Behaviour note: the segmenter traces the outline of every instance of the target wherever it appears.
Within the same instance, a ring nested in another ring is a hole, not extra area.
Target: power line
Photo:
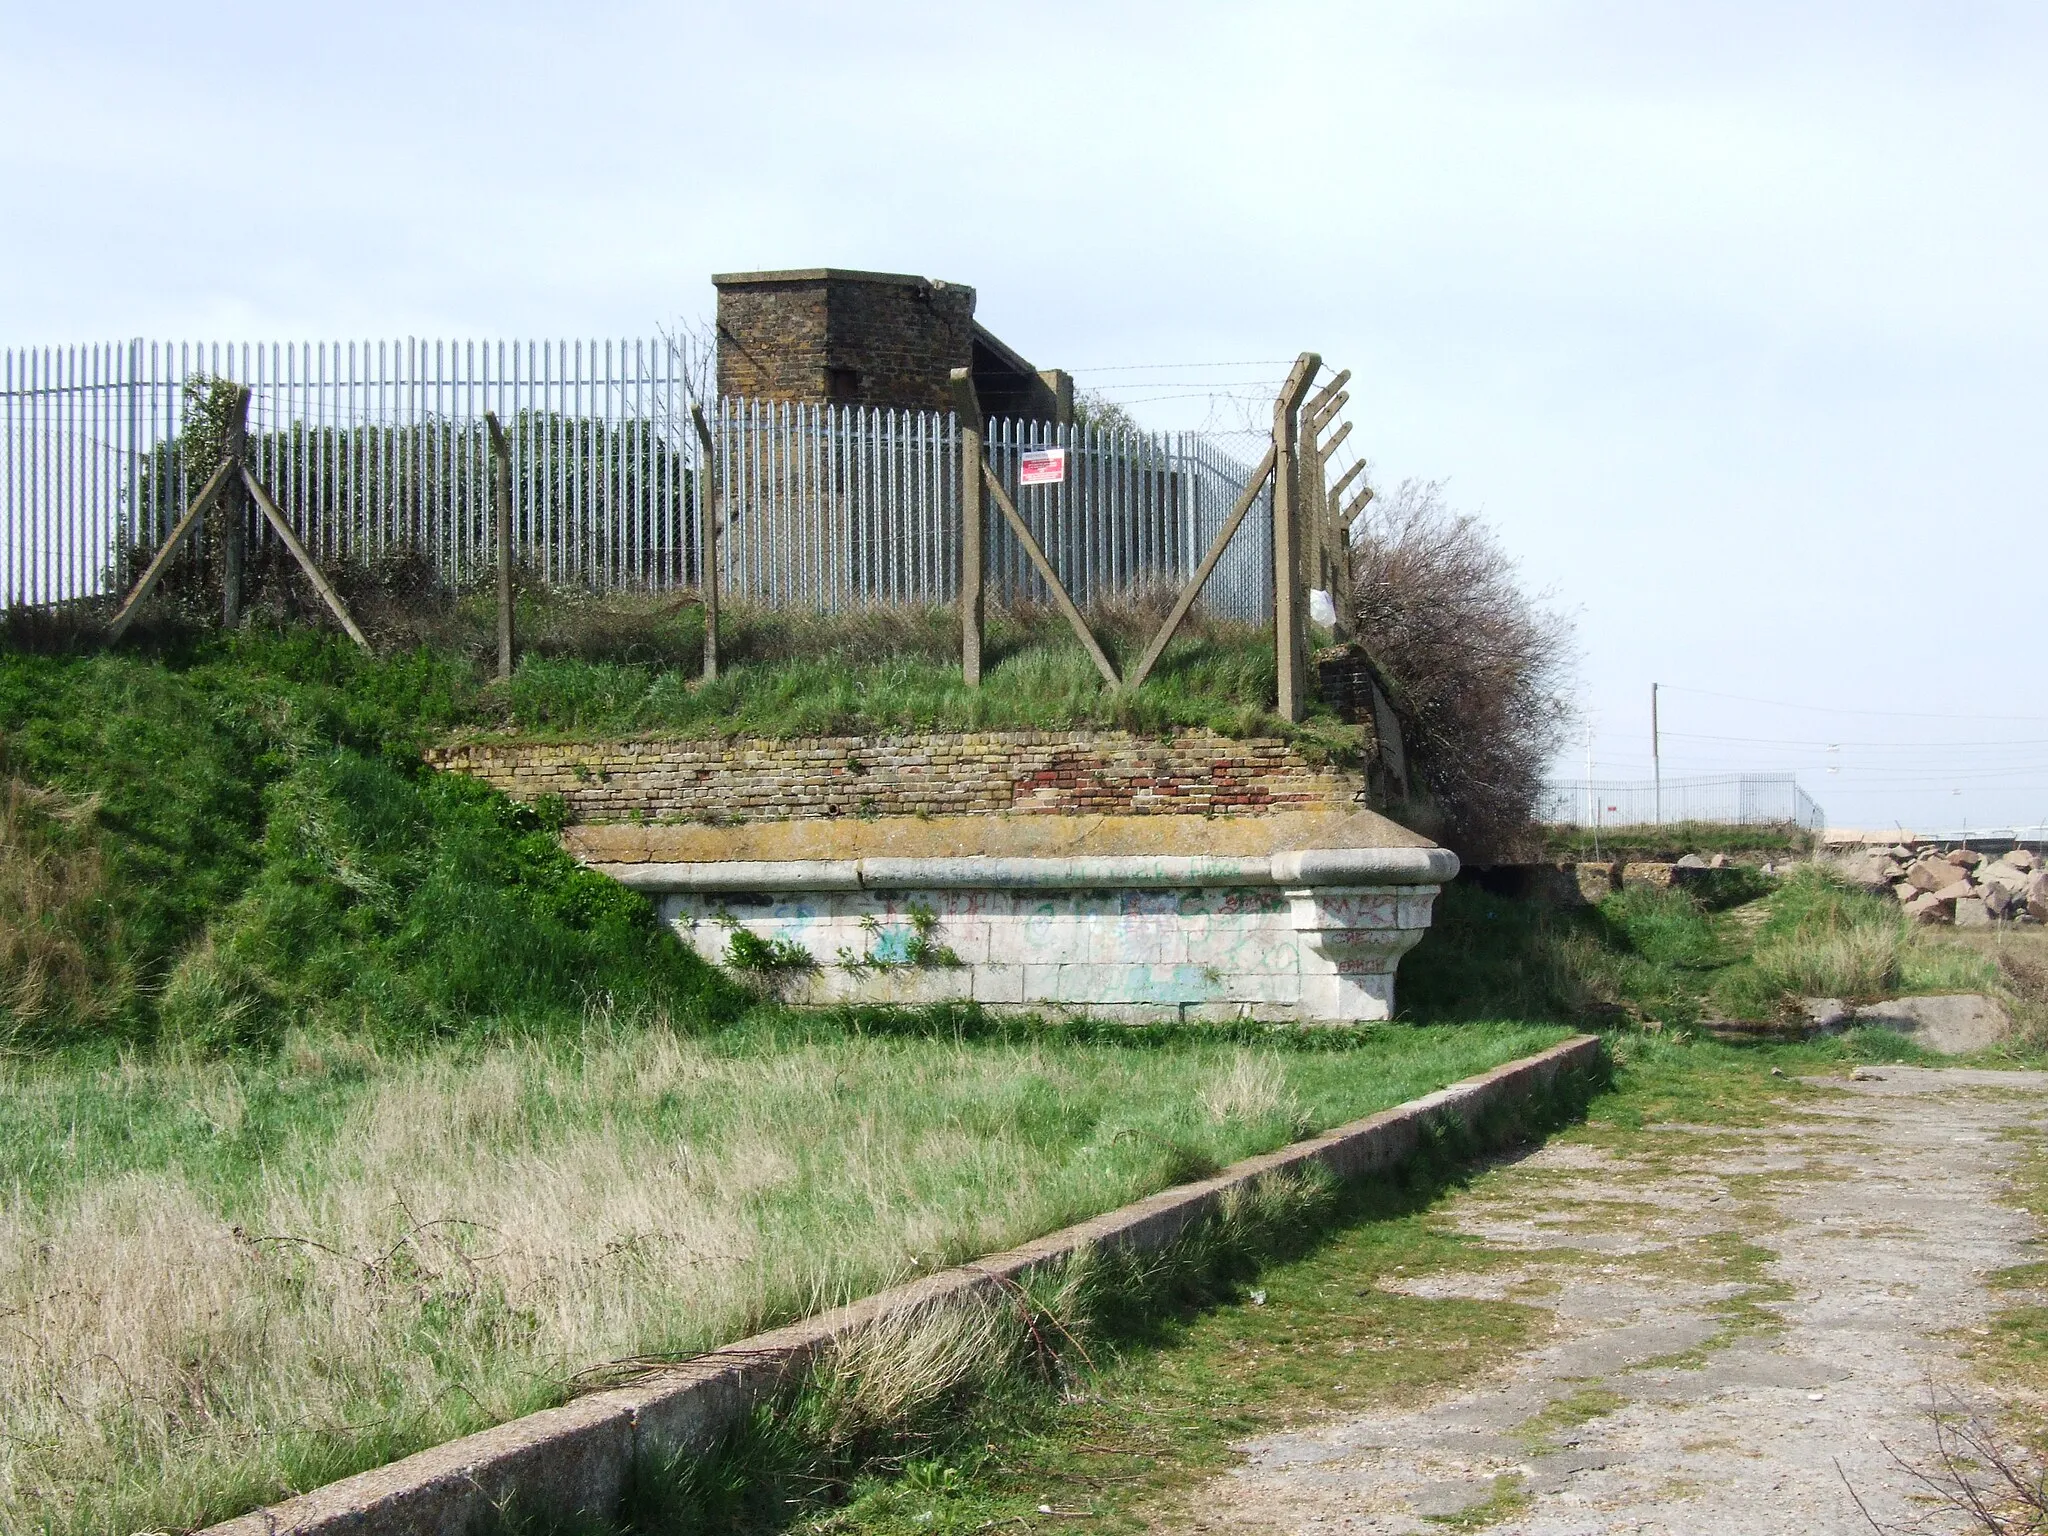
[[[1834,740],[1823,738],[1773,738],[1721,735],[1665,730],[1664,736],[1704,741],[1716,741],[1752,744],[1807,747],[1942,751],[1998,747],[2036,747],[2048,745],[2048,738],[2020,738],[1974,742],[1893,742]]]
[[[1664,688],[1669,691],[1781,708],[1876,718],[1907,718],[1982,721],[1996,720],[2048,724],[2048,716],[2004,715],[1849,709],[1839,707],[1802,704],[1665,684]]]
[[[1278,359],[1246,360],[1224,362],[1153,363],[1130,365],[1099,365],[1067,369],[1071,374],[1137,371],[1158,371],[1176,369],[1196,369],[1286,366],[1295,362],[1292,358]]]

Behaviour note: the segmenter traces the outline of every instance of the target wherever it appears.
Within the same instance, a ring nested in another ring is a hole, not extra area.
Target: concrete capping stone
[[[708,1446],[755,1405],[840,1339],[883,1317],[996,1290],[1090,1248],[1158,1251],[1217,1208],[1226,1194],[1272,1174],[1318,1163],[1339,1179],[1355,1179],[1393,1167],[1414,1153],[1431,1121],[1448,1114],[1470,1123],[1486,1111],[1547,1089],[1562,1072],[1591,1067],[1602,1052],[1598,1037],[1584,1035],[1280,1150],[1238,1162],[1212,1178],[1175,1187],[1010,1250],[922,1278],[683,1362],[631,1387],[604,1391],[479,1432],[210,1527],[197,1536],[472,1536],[509,1512],[537,1518],[605,1517],[622,1503],[638,1456]]]
[[[1147,855],[1143,856],[875,858],[801,861],[592,862],[594,869],[642,892],[987,888],[991,889],[1404,884],[1439,885],[1455,877],[1460,865],[1455,854],[1440,848],[1389,847],[1314,849],[1248,857]]]

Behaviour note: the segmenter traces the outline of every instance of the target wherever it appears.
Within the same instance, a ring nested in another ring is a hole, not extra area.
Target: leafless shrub
[[[1995,1536],[2039,1536],[2048,1531],[2048,1465],[2001,1433],[1982,1412],[1954,1393],[1946,1398],[1930,1383],[1925,1414],[1932,1442],[1932,1461],[1912,1461],[1887,1444],[1884,1448],[1892,1461],[1942,1509],[1965,1519],[1965,1528]],[[1886,1524],[1873,1515],[1837,1463],[1836,1468],[1860,1514],[1878,1536],[1901,1536],[1926,1529],[1924,1515],[1910,1524]]]
[[[1521,586],[1514,563],[1482,521],[1447,505],[1439,482],[1408,481],[1375,503],[1354,544],[1355,614],[1359,638],[1387,676],[1406,727],[1415,770],[1442,820],[1433,831],[1463,855],[1480,860],[1497,857],[1527,833],[1546,764],[1570,722],[1570,706],[1563,689],[1572,658],[1570,622]]]

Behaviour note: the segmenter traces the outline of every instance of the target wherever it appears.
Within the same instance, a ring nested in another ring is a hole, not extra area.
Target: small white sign
[[[1020,460],[1019,484],[1023,486],[1056,484],[1063,483],[1065,476],[1066,450],[1056,447],[1023,449]]]

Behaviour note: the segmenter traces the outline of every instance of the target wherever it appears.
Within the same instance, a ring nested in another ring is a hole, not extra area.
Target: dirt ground
[[[1970,1354],[2002,1300],[1985,1282],[1992,1272],[2041,1258],[2034,1220],[2011,1202],[2010,1171],[2048,1123],[2048,1074],[1872,1067],[1756,1130],[1667,1124],[1621,1138],[1555,1141],[1453,1202],[1448,1219],[1496,1252],[1474,1271],[1416,1276],[1417,1293],[1517,1300],[1549,1311],[1550,1337],[1474,1388],[1248,1442],[1244,1466],[1203,1486],[1177,1510],[1170,1528],[1220,1532],[1384,1533],[1482,1529],[1539,1536],[1621,1533],[1868,1533],[1851,1488],[1878,1521],[1930,1532],[1968,1529],[1918,1489],[1890,1454],[1930,1461],[1929,1391],[1961,1390],[1986,1409],[2001,1404],[1973,1375]]]

